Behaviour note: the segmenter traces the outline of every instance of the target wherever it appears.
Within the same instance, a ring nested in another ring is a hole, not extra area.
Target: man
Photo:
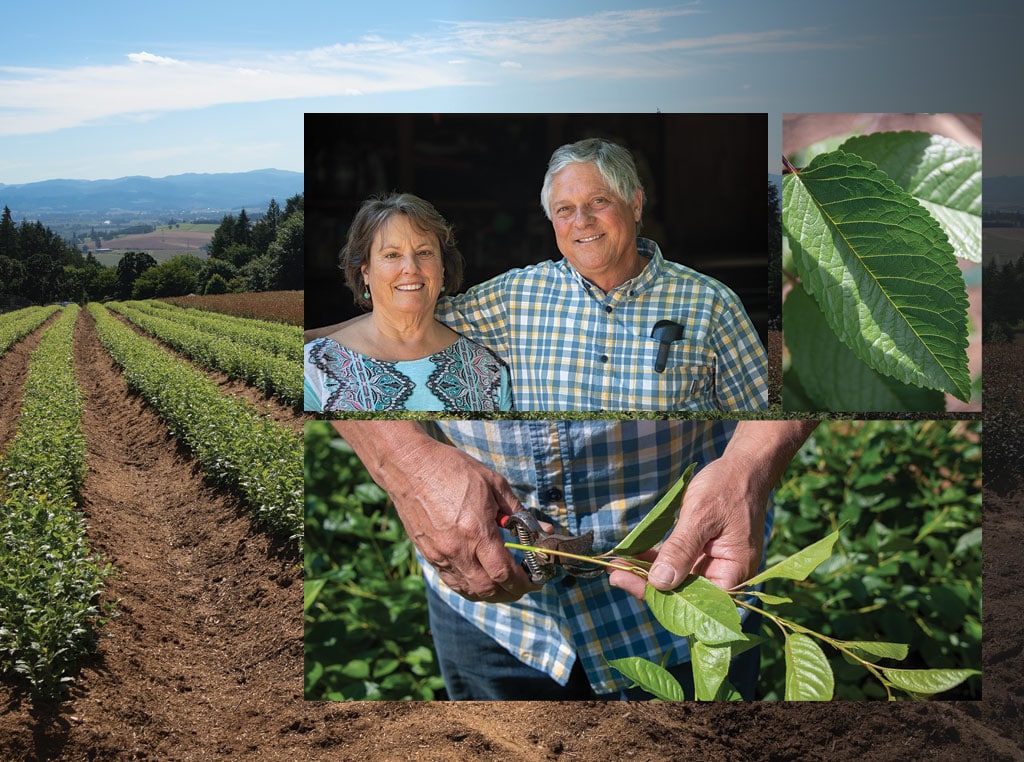
[[[438,304],[438,319],[498,353],[510,365],[516,410],[755,410],[767,407],[766,354],[739,299],[724,285],[681,264],[665,261],[656,242],[638,236],[645,196],[631,154],[620,146],[601,139],[587,139],[558,148],[551,156],[540,197],[564,259],[514,269]],[[669,344],[664,369],[655,368],[661,342],[650,335],[659,320],[670,320],[681,326],[681,337]]]
[[[685,640],[663,630],[643,604],[644,581],[626,571],[584,580],[560,575],[541,586],[534,585],[506,547],[497,519],[527,506],[565,535],[594,531],[594,553],[610,550],[644,516],[691,462],[699,463],[674,528],[653,559],[649,580],[658,589],[672,589],[690,572],[700,573],[725,589],[750,578],[759,566],[771,523],[766,518],[769,491],[815,424],[796,421],[444,421],[422,425],[411,421],[347,421],[332,422],[392,499],[424,565],[435,646],[450,698],[478,700],[617,698],[630,682],[607,666],[605,660],[634,655],[685,667],[688,657]],[[753,698],[757,661],[731,677],[746,698]]]

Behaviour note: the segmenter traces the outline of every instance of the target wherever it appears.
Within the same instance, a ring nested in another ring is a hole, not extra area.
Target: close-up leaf
[[[803,393],[816,409],[838,412],[939,411],[946,409],[942,392],[902,383],[869,367],[829,328],[818,305],[798,283],[789,292],[783,306],[783,325],[788,329],[784,338],[791,353],[791,371],[796,373]],[[783,403],[785,410],[802,409],[806,404],[796,399],[791,407],[789,390],[784,388]]]
[[[732,655],[732,651],[728,644],[715,646],[704,643],[698,640],[691,639],[690,646],[690,651],[694,684],[695,698],[699,701],[710,701],[714,700],[727,676]]]
[[[982,202],[982,172],[981,151],[943,136],[919,132],[882,132],[850,138],[840,148],[875,164],[903,189],[919,201],[933,216],[947,234],[957,256],[973,262],[981,262]]]
[[[968,669],[900,669],[886,668],[882,670],[884,677],[901,689],[917,694],[928,695],[936,694],[952,689],[973,675],[981,674],[978,670]]]
[[[785,688],[785,700],[829,701],[834,693],[834,677],[829,661],[816,641],[804,634],[797,632],[787,634],[785,645],[786,673]]]
[[[638,657],[627,657],[608,661],[609,665],[620,672],[656,698],[668,701],[685,701],[685,695],[678,681],[664,668],[648,660]]]
[[[783,222],[803,285],[819,304],[830,328],[871,368],[906,383],[945,391],[966,402],[971,392],[967,361],[967,300],[965,283],[945,233],[923,206],[874,165],[850,153],[836,151],[818,156],[807,168],[783,177]]]
[[[304,613],[307,613],[316,600],[324,586],[326,579],[321,578],[317,579],[305,580],[304,589]]]
[[[873,661],[879,658],[887,658],[897,660],[902,660],[906,658],[909,650],[907,644],[878,641],[846,641],[842,644],[853,653],[869,661]]]
[[[767,580],[780,578],[798,580],[803,580],[822,563],[831,556],[833,547],[839,538],[838,530],[786,558],[748,580],[743,586],[753,586]]]
[[[648,584],[645,590],[645,599],[657,620],[669,631],[682,636],[694,635],[698,639],[709,644],[722,644],[745,639],[738,612],[728,594],[703,577],[691,576],[679,587],[671,591],[661,591]]]
[[[614,556],[636,555],[649,549],[662,540],[675,523],[687,487],[692,477],[696,464],[692,463],[640,523],[614,548],[605,555]]]

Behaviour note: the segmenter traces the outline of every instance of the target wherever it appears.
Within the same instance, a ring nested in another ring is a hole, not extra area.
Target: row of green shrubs
[[[52,304],[51,306],[33,306],[0,315],[0,354],[4,353],[19,340],[33,331],[61,308]]]
[[[294,407],[300,407],[303,399],[303,367],[297,362],[240,342],[234,338],[194,327],[170,318],[165,311],[155,314],[140,309],[136,303],[114,302],[106,306],[125,317],[144,331],[196,363],[209,370],[224,372],[230,377],[239,379]]]
[[[267,320],[242,317],[192,308],[180,307],[167,302],[149,300],[130,303],[152,314],[161,315],[198,329],[232,339],[270,353],[301,363],[303,358],[303,327]]]
[[[775,494],[776,518],[768,562],[787,556],[843,524],[835,554],[804,583],[785,584],[785,592],[795,603],[776,609],[786,617],[828,635],[848,640],[882,640],[909,644],[909,655],[900,667],[930,669],[981,669],[982,615],[982,424],[978,421],[889,421],[845,422],[822,423],[791,463]],[[852,700],[884,698],[882,687],[859,668],[835,656],[836,698]],[[762,696],[777,699],[785,670],[783,654],[762,649]],[[981,677],[974,677],[944,698],[980,698]]]
[[[97,633],[108,612],[101,607],[99,597],[111,568],[89,550],[84,522],[78,510],[79,491],[85,474],[85,441],[81,426],[82,396],[75,379],[72,350],[74,327],[80,309],[72,304],[45,332],[31,357],[16,433],[6,450],[1,468],[3,479],[0,509],[0,671],[24,676],[35,695],[49,698],[58,695],[70,681],[80,659],[94,648]]]
[[[128,387],[142,396],[160,416],[171,433],[189,448],[211,481],[241,494],[246,500],[255,521],[275,534],[302,543],[302,440],[274,421],[262,415],[244,400],[223,394],[215,383],[199,371],[137,334],[97,303],[90,303],[88,310],[95,320],[100,341],[120,367]]]

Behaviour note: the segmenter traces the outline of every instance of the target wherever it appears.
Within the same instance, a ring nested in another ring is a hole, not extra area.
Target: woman
[[[334,333],[305,344],[305,411],[362,410],[494,411],[512,409],[508,369],[495,354],[443,325],[433,317],[439,294],[457,290],[461,284],[463,264],[450,226],[430,203],[411,194],[395,194],[366,200],[354,218],[340,258],[340,266],[357,305],[370,312],[341,325]]]

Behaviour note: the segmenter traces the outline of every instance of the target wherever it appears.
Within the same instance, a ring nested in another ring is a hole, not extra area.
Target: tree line
[[[206,259],[193,255],[178,255],[160,264],[148,253],[131,251],[123,255],[115,267],[104,266],[89,252],[84,253],[38,222],[16,224],[7,206],[0,217],[0,310],[35,304],[137,299],[203,293],[245,292],[303,288],[304,276],[303,228],[304,224],[303,194],[288,199],[283,210],[275,200],[271,200],[265,213],[253,222],[243,208],[237,216],[226,214],[212,236]]]
[[[1020,298],[1024,287],[1024,253],[1017,259],[1000,263],[995,261],[983,266],[982,278],[984,285],[983,343],[1005,343],[1013,340],[1014,333],[1018,330],[1024,330],[1024,301]]]

